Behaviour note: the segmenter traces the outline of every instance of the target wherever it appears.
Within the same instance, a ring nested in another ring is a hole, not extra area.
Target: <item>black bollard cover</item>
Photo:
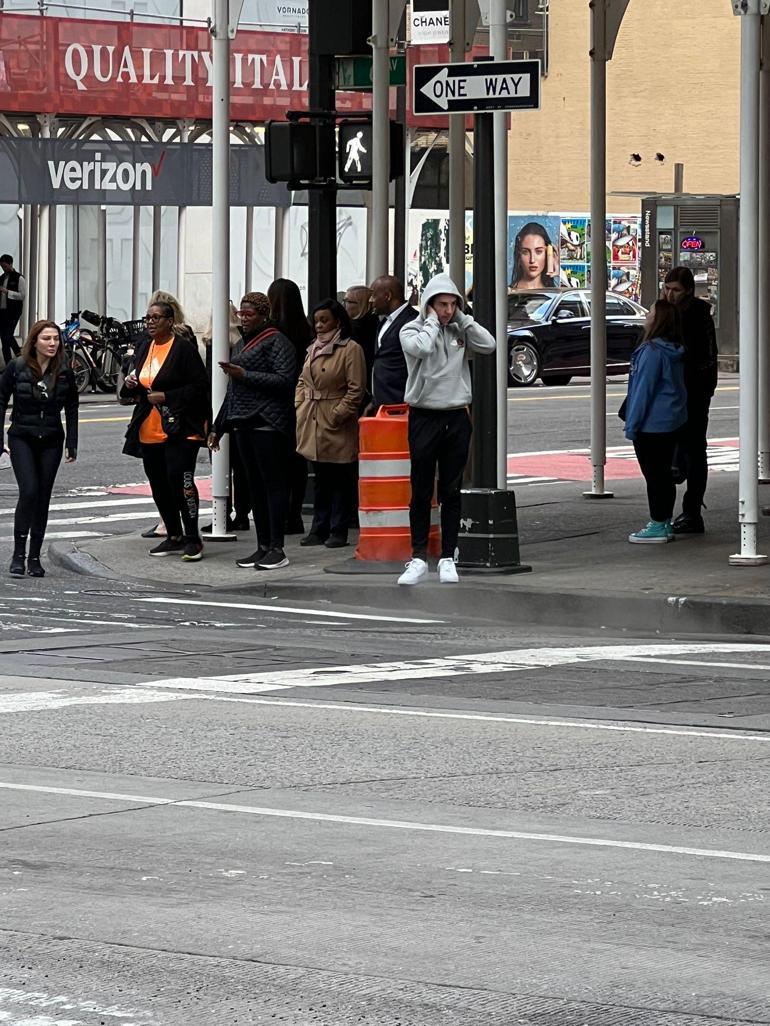
[[[503,573],[529,572],[532,567],[521,564],[520,555],[515,492],[473,487],[462,491],[462,514],[460,528],[458,566],[481,571]]]

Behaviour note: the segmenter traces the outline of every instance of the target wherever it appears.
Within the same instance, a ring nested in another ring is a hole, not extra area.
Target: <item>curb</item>
[[[276,579],[255,581],[253,588],[241,585],[207,586],[206,591],[216,594],[245,593],[284,600],[353,606],[377,604],[383,609],[403,610],[407,594],[410,610],[439,615],[465,616],[470,620],[484,619],[515,626],[627,630],[645,633],[770,636],[770,599],[711,596],[671,596],[660,593],[640,595],[549,590],[523,585],[530,577],[518,577],[523,586],[501,588],[486,579],[464,577],[458,587],[429,583],[411,589],[399,588],[391,577],[389,583],[374,575],[343,575],[324,573],[321,579],[280,584]],[[191,585],[121,576],[92,555],[79,549],[75,543],[52,543],[48,548],[50,562],[76,574],[114,581],[129,581],[172,592],[190,590]]]

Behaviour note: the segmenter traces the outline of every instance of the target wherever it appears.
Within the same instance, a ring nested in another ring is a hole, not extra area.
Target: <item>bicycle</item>
[[[116,390],[126,348],[129,342],[129,335],[124,325],[116,319],[85,311],[73,312],[61,331],[70,367],[75,375],[76,387],[81,394],[90,386],[92,392],[100,391],[108,394]],[[96,331],[81,327],[81,318],[97,326]]]

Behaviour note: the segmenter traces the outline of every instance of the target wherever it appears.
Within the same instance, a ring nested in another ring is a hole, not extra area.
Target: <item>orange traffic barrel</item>
[[[359,543],[355,554],[356,560],[379,561],[408,561],[412,555],[409,519],[409,506],[411,498],[410,472],[411,468],[408,444],[408,405],[380,406],[374,417],[362,418],[359,422]],[[437,505],[434,497],[429,540],[429,554],[438,555],[440,551],[440,537]]]

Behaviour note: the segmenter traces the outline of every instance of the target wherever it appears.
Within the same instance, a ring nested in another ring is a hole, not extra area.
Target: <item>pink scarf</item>
[[[341,341],[341,330],[339,327],[332,331],[318,333],[310,349],[310,361],[321,355],[329,355],[333,350],[334,343]]]

